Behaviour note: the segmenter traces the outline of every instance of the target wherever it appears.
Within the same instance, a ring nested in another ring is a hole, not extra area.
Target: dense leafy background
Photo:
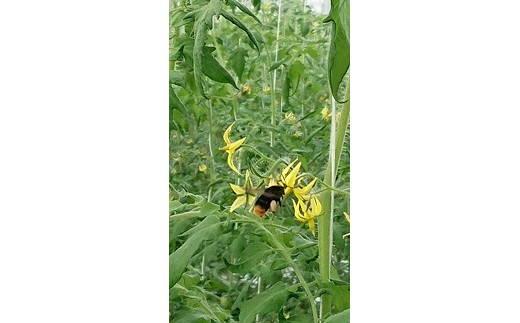
[[[236,155],[235,165],[244,173],[247,168],[252,171],[254,185],[266,184],[266,176],[279,174],[284,165],[296,158],[302,162],[302,170],[323,179],[328,156],[331,116],[321,114],[324,108],[330,109],[330,96],[328,62],[330,24],[322,23],[325,17],[314,14],[299,1],[283,1],[278,56],[275,60],[277,18],[278,8],[276,3],[255,1],[251,4],[233,1],[203,0],[188,2],[171,2],[170,23],[170,322],[253,322],[257,313],[261,322],[313,322],[310,304],[290,261],[300,269],[314,296],[328,293],[333,295],[333,313],[342,313],[349,308],[349,240],[342,236],[351,230],[342,212],[350,213],[348,194],[337,194],[334,207],[333,281],[328,284],[318,284],[317,240],[304,225],[294,219],[291,201],[286,200],[277,216],[258,219],[244,207],[230,214],[229,207],[236,197],[228,183],[243,184],[243,179],[230,170],[226,161],[227,155],[218,149],[224,146],[222,134],[231,123],[235,122],[231,135],[233,141],[247,136],[246,143],[278,163],[267,161],[247,147],[241,148]],[[347,192],[349,187],[349,138],[347,134],[338,172],[336,187]],[[274,70],[278,72],[276,84],[271,83]],[[257,294],[259,277],[261,281],[261,293]]]

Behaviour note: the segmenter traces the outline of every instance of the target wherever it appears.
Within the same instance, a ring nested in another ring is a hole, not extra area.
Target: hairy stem
[[[314,297],[299,268],[296,264],[292,259],[287,249],[274,234],[272,234],[261,222],[255,222],[262,230],[264,230],[271,239],[271,241],[277,249],[287,261],[294,271],[303,288],[310,303],[313,315],[314,323],[318,323],[318,316],[315,304],[314,303]]]
[[[329,191],[325,191],[319,196],[323,206],[323,215],[318,218],[318,232],[319,264],[321,281],[326,282],[330,281],[331,254],[332,246],[332,229],[331,229],[333,217],[332,218],[334,208],[332,195]],[[350,110],[350,79],[347,80],[347,101],[343,106],[341,113],[341,117],[337,126],[337,130],[335,134],[334,144],[329,155],[329,159],[323,183],[332,188],[339,163],[341,151],[345,139]],[[322,318],[331,312],[331,295],[324,294],[322,298],[321,306]],[[335,122],[335,117],[333,114],[332,122]]]

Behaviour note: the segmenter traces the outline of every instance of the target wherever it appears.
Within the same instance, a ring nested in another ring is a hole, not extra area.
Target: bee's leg
[[[276,207],[277,207],[277,202],[274,200],[273,199],[270,203],[270,205],[269,209],[272,213],[273,215],[271,219],[271,224],[274,220]]]

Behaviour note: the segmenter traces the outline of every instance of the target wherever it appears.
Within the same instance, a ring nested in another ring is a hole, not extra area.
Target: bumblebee
[[[265,189],[265,190],[257,199],[254,206],[254,212],[258,217],[263,217],[267,211],[274,212],[277,206],[277,204],[280,205],[283,198],[284,192],[284,186],[271,186]]]

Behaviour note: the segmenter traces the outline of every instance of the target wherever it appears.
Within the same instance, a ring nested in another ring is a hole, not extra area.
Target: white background
[[[433,2],[405,1],[360,1],[351,3],[351,70],[352,267],[351,322],[519,322],[520,284],[519,184],[520,172],[519,144],[520,78],[517,8],[514,1],[450,1]],[[1,2],[0,9],[0,322],[168,322],[168,203],[168,96],[166,88],[168,60],[168,0],[151,2],[105,1],[81,2],[59,1]]]

